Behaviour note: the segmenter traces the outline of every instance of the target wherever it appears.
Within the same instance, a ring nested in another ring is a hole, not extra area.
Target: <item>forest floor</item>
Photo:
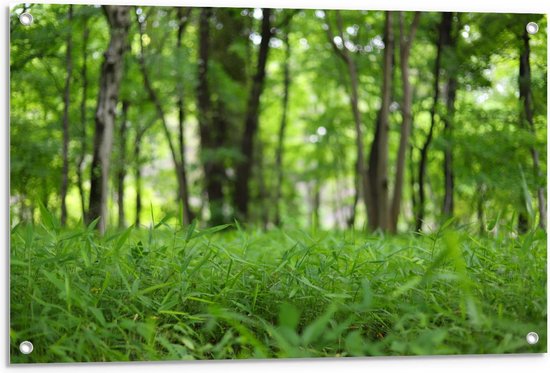
[[[359,356],[394,355],[517,353],[546,351],[546,233],[537,231],[516,238],[509,235],[480,237],[461,230],[445,228],[427,235],[407,234],[395,236],[369,235],[359,232],[316,232],[288,229],[265,232],[243,230],[237,226],[222,226],[199,231],[194,225],[179,230],[162,223],[149,229],[129,229],[99,238],[92,227],[68,230],[60,229],[52,218],[39,226],[20,225],[11,229],[10,293],[11,363],[62,362]],[[20,354],[18,346],[23,339],[34,343],[34,351],[29,355]],[[528,345],[524,336],[533,330],[541,337],[537,345]]]

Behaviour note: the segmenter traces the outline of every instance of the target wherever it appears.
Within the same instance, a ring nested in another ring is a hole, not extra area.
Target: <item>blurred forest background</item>
[[[267,9],[189,8],[62,5],[21,5],[11,14],[11,190],[10,205],[12,224],[38,220],[41,205],[58,216],[63,225],[72,226],[99,218],[99,230],[145,225],[164,218],[187,225],[195,218],[204,225],[241,222],[266,229],[284,226],[312,227],[320,229],[378,229],[389,232],[431,230],[452,218],[482,234],[502,228],[521,232],[546,224],[546,146],[547,80],[546,17],[542,15]],[[21,26],[17,15],[29,11],[35,18],[31,26]],[[530,36],[525,29],[528,22],[538,22],[539,32]]]

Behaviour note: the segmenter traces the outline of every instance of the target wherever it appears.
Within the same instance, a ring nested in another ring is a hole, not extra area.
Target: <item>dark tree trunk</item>
[[[178,95],[177,99],[178,113],[178,132],[179,154],[179,162],[184,172],[181,176],[181,185],[179,189],[179,197],[183,203],[182,220],[183,224],[190,224],[193,218],[193,214],[190,207],[189,200],[189,187],[186,169],[185,138],[185,130],[184,126],[185,120],[185,99],[183,82],[184,78],[181,73],[177,78],[177,91]],[[184,32],[188,24],[192,8],[177,8],[178,27],[176,45],[177,54],[181,59],[182,53],[182,41]],[[182,65],[182,61],[177,61],[178,65]]]
[[[141,197],[141,186],[142,182],[141,177],[141,147],[142,139],[144,132],[139,132],[136,137],[135,148],[135,186],[136,190],[135,217],[135,227],[139,229],[140,223],[140,218],[142,206]]]
[[[277,177],[275,189],[275,201],[274,205],[275,209],[274,219],[274,223],[277,227],[281,225],[281,219],[280,206],[282,193],[283,175],[284,140],[287,123],[288,107],[290,82],[291,84],[289,62],[291,51],[287,32],[284,37],[283,40],[285,48],[285,52],[283,74],[283,89],[282,112],[281,122],[278,133],[278,137],[275,160],[275,166],[277,174]]]
[[[387,11],[384,33],[384,48],[382,96],[382,102],[376,125],[376,129],[374,139],[372,143],[369,162],[369,175],[372,206],[369,207],[374,211],[369,220],[369,228],[372,230],[380,229],[384,231],[389,229],[389,217],[388,199],[389,195],[388,176],[388,148],[389,126],[389,108],[391,99],[393,67],[393,56],[394,44],[392,12]]]
[[[456,80],[452,78],[448,81],[447,90],[448,94],[446,103],[447,109],[447,113],[444,122],[444,137],[446,138],[446,142],[444,152],[444,180],[445,190],[442,213],[445,220],[453,216],[454,206],[454,178],[453,165],[452,142],[452,118],[454,115],[454,103],[456,95]]]
[[[446,61],[447,72],[446,97],[446,113],[443,119],[444,125],[444,136],[445,140],[444,155],[444,180],[445,190],[442,211],[443,219],[447,219],[453,216],[454,208],[454,183],[453,160],[453,145],[452,136],[456,94],[457,88],[457,82],[455,69],[448,67],[449,63]],[[452,36],[452,13],[450,13],[448,23],[449,23],[448,36],[448,47],[453,51],[456,46],[456,36]]]
[[[66,197],[68,189],[69,159],[68,149],[69,143],[69,118],[70,96],[70,90],[72,75],[73,64],[72,61],[72,31],[71,31],[73,19],[73,6],[69,5],[67,20],[69,27],[66,44],[66,77],[64,91],[64,101],[62,127],[63,131],[62,160],[63,160],[60,197],[61,197],[61,225],[65,226],[67,218],[67,214]]]
[[[255,74],[253,78],[249,93],[245,121],[245,125],[240,147],[241,154],[243,158],[237,165],[234,199],[237,218],[246,220],[248,216],[248,205],[250,192],[249,187],[252,165],[254,161],[253,157],[254,151],[254,140],[258,129],[258,125],[260,109],[260,100],[263,89],[265,77],[265,71],[269,49],[269,43],[272,36],[271,13],[271,9],[264,8],[261,29],[261,35],[262,39],[259,48],[257,66]]]
[[[88,213],[88,222],[100,217],[98,228],[100,233],[104,233],[107,226],[108,212],[107,206],[110,158],[112,149],[115,114],[120,84],[123,73],[124,55],[128,47],[127,42],[130,23],[130,7],[124,6],[107,6],[103,6],[110,27],[110,41],[101,67],[99,92],[95,120],[94,148],[91,172],[91,179],[90,201]]]
[[[223,223],[225,219],[223,211],[224,197],[223,193],[224,167],[213,155],[217,149],[217,145],[222,139],[220,135],[225,132],[224,128],[214,128],[213,127],[214,120],[223,127],[226,125],[225,120],[222,115],[220,118],[213,118],[212,111],[212,106],[208,78],[208,66],[210,58],[210,20],[213,11],[209,8],[202,8],[200,13],[199,24],[198,77],[197,94],[197,103],[199,128],[201,143],[201,155],[204,172],[205,188],[208,199],[211,225],[217,225]]]
[[[86,201],[84,189],[83,165],[87,150],[86,141],[87,143],[87,122],[86,107],[88,83],[87,72],[87,52],[89,36],[89,29],[86,20],[83,27],[82,55],[83,61],[81,71],[80,73],[82,82],[81,94],[80,111],[81,139],[81,143],[80,152],[76,167],[78,188],[80,193],[82,216],[83,222],[86,218]]]
[[[530,55],[529,35],[525,28],[522,37],[523,44],[520,56],[519,79],[519,86],[520,100],[523,105],[523,112],[521,116],[521,123],[532,133],[534,138],[536,134],[534,123],[534,111],[533,98],[531,88],[531,78]],[[538,224],[541,229],[546,230],[547,213],[546,208],[545,188],[541,180],[544,176],[541,171],[540,167],[539,152],[533,144],[530,149],[533,161],[533,172],[537,189],[539,220]],[[523,220],[527,221],[525,216]],[[528,225],[524,223],[522,225]]]
[[[420,18],[420,13],[416,11],[413,21],[409,30],[405,31],[404,27],[403,12],[399,12],[399,19],[400,38],[399,43],[401,76],[403,89],[402,116],[402,121],[400,137],[396,166],[396,172],[394,190],[391,207],[390,220],[390,231],[394,233],[397,231],[397,225],[400,211],[404,180],[406,157],[406,152],[409,145],[409,139],[411,130],[412,116],[412,93],[409,78],[410,73],[408,65],[411,47],[417,30]]]
[[[123,228],[126,224],[125,220],[124,199],[124,183],[126,175],[126,134],[128,126],[127,119],[128,117],[129,101],[122,101],[122,118],[119,130],[119,150],[117,180],[117,193],[118,215],[118,227]]]
[[[444,50],[450,42],[450,37],[452,22],[452,13],[442,13],[441,20],[439,26],[439,34],[437,44],[437,49],[434,70],[434,94],[433,103],[430,112],[431,121],[429,131],[425,141],[421,149],[418,173],[418,206],[416,214],[416,230],[421,232],[424,221],[426,195],[425,191],[427,162],[429,148],[431,144],[436,123],[436,115],[440,92],[439,90],[441,70],[441,61]]]

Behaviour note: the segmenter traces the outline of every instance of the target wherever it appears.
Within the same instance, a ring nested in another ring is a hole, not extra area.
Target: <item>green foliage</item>
[[[444,50],[442,79],[449,74],[457,76],[458,88],[452,138],[443,137],[442,120],[447,113],[441,96],[437,108],[434,140],[428,158],[427,181],[429,192],[425,226],[438,226],[443,188],[443,149],[452,146],[455,181],[455,214],[460,223],[473,224],[476,220],[477,190],[484,189],[482,206],[488,219],[515,225],[516,212],[525,208],[525,184],[529,195],[547,184],[545,178],[534,176],[530,147],[540,152],[540,175],[546,175],[546,60],[546,16],[540,15],[461,13],[454,16],[452,33],[457,40],[456,48]],[[143,24],[144,61],[154,89],[163,108],[172,140],[178,149],[178,98],[183,101],[187,175],[191,207],[201,220],[208,221],[204,167],[205,162],[220,162],[225,170],[223,210],[230,223],[236,166],[244,160],[240,147],[250,83],[257,64],[259,9],[214,9],[210,22],[211,56],[207,71],[212,102],[211,115],[222,118],[227,130],[219,146],[203,149],[197,122],[198,24],[200,9],[191,9],[182,34],[181,48],[176,48],[180,21],[176,7],[141,7],[132,9],[129,41],[119,99],[129,102],[125,156],[114,146],[112,173],[129,166],[144,168],[141,191],[144,206],[153,203],[161,214],[175,214],[177,181],[172,168],[167,138],[157,118],[156,109],[143,88],[143,79],[137,60],[140,51],[138,18]],[[350,102],[350,82],[346,67],[331,46],[326,29],[329,24],[335,33],[339,26],[336,12],[275,10],[274,26],[289,17],[290,21],[274,28],[261,103],[257,147],[250,184],[252,210],[248,223],[257,224],[274,221],[273,206],[278,203],[283,224],[309,227],[314,221],[323,228],[346,228],[354,204],[356,157],[356,141]],[[95,106],[101,61],[109,39],[108,25],[100,7],[75,5],[72,25],[66,19],[67,6],[29,5],[36,21],[29,27],[22,27],[16,18],[24,5],[16,6],[10,17],[11,45],[11,122],[10,143],[12,218],[14,222],[36,220],[39,216],[38,200],[56,214],[60,206],[63,88],[65,76],[65,37],[70,31],[73,36],[73,74],[69,112],[69,226],[82,220],[75,167],[82,148],[86,152],[82,166],[84,193],[88,192]],[[345,45],[357,67],[360,110],[367,158],[381,101],[384,12],[340,10]],[[413,126],[406,178],[416,178],[421,149],[431,123],[434,71],[440,13],[422,13],[410,57],[410,79],[413,90]],[[521,105],[518,99],[518,78],[523,22],[538,21],[540,32],[529,37],[535,134],[520,124]],[[390,120],[389,175],[394,172],[401,120],[402,87],[397,49]],[[281,201],[274,201],[279,172],[276,161],[282,112],[283,70],[288,63],[290,80],[287,126],[283,140]],[[412,227],[412,197],[418,190],[417,181],[405,182],[403,210],[399,228],[404,232]],[[135,218],[135,171],[128,169],[125,182],[127,222]],[[87,95],[84,102],[85,124],[81,124],[82,67],[87,60]],[[359,202],[355,227],[363,226],[366,216]],[[117,145],[121,111],[119,106],[114,140]],[[282,41],[287,34],[291,53],[288,58]],[[142,135],[140,158],[135,153],[135,142]],[[315,208],[311,195],[319,191],[320,205]],[[396,41],[399,36],[398,14],[394,14]],[[412,13],[404,13],[405,26],[411,23]],[[83,46],[86,27],[90,32],[87,46]],[[524,182],[520,175],[518,165],[524,168]],[[536,198],[526,208],[535,210]],[[116,201],[109,201],[113,215]],[[141,222],[150,220],[142,211]]]
[[[178,230],[162,223],[148,231],[130,229],[101,238],[89,227],[68,231],[58,229],[56,224],[47,219],[39,226],[19,225],[12,230],[10,335],[12,362],[164,360],[343,356],[508,353],[546,351],[546,235],[534,231],[520,237],[504,236],[479,239],[465,231],[446,228],[428,235],[375,236],[363,237],[352,231],[307,233],[292,229],[265,234],[257,231],[229,230],[224,226],[198,232],[195,224]],[[36,348],[31,355],[21,355],[15,351],[22,340],[31,340]],[[541,337],[538,345],[527,345],[524,335],[535,330]]]

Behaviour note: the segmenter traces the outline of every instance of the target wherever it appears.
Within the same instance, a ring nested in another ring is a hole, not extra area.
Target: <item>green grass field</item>
[[[359,232],[308,232],[290,229],[266,232],[243,230],[238,226],[222,226],[200,231],[193,226],[176,229],[163,223],[149,229],[129,229],[99,238],[92,227],[62,231],[53,219],[45,219],[41,226],[15,226],[11,232],[11,263],[10,272],[11,363],[51,362],[312,357],[395,355],[515,353],[546,352],[546,233],[537,231],[514,239],[507,234],[482,238],[470,235],[463,229],[444,228],[429,235],[369,236]],[[19,354],[18,345],[23,340],[33,341],[35,351],[29,355]],[[537,345],[527,345],[524,335],[535,330],[541,338]]]

